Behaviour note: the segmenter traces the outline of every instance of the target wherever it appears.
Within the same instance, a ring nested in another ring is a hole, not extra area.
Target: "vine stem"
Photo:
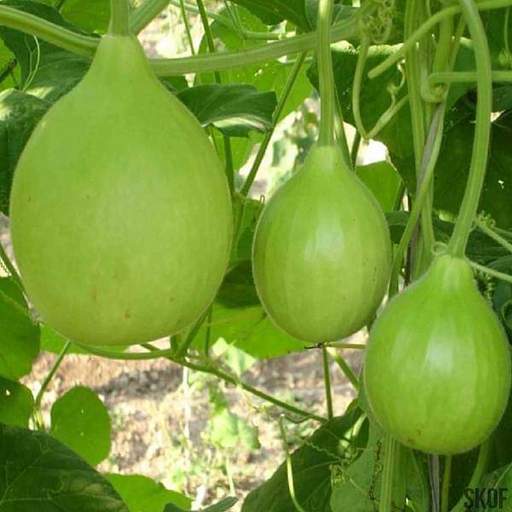
[[[405,55],[409,51],[416,45],[418,41],[429,34],[436,25],[445,19],[461,13],[463,10],[460,5],[453,5],[439,11],[426,21],[412,34],[407,39],[398,50],[372,69],[367,76],[372,79],[378,77],[390,67],[400,61]],[[512,5],[512,0],[486,0],[478,3],[478,10],[482,11],[498,9]]]
[[[326,397],[327,411],[327,415],[329,420],[334,417],[333,407],[332,392],[331,379],[329,363],[329,354],[327,349],[324,344],[322,347],[323,368],[324,380],[324,384]]]
[[[269,44],[264,44],[242,51],[229,51],[214,55],[199,55],[192,57],[168,59],[149,59],[156,74],[164,77],[195,73],[227,70],[254,64],[312,50],[317,45],[317,38],[315,32],[296,36]],[[93,57],[100,38],[81,35],[28,13],[9,7],[0,5],[0,25],[32,35],[59,47],[79,55]],[[376,8],[371,2],[358,9],[354,15],[332,27],[330,40],[335,41],[350,39],[358,34],[358,25],[360,18],[373,12]]]
[[[328,351],[343,373],[357,391],[360,388],[359,381],[357,376],[344,358],[335,351],[337,350],[332,348],[328,350]]]
[[[253,386],[234,377],[210,364],[201,364],[195,363],[186,359],[176,359],[174,350],[158,350],[150,344],[143,344],[142,346],[150,351],[146,353],[125,353],[109,351],[93,347],[89,347],[76,344],[89,354],[94,355],[108,359],[119,360],[147,360],[151,359],[164,358],[174,363],[191,369],[196,371],[213,375],[227,383],[240,387],[244,390],[282,409],[290,412],[304,418],[310,418],[322,423],[328,421],[324,417],[311,413],[293,405],[282,401],[258,389]]]
[[[233,158],[230,137],[226,135],[223,135],[223,141],[225,161],[225,172],[231,195],[234,193],[234,175]],[[215,54],[216,50],[213,36],[205,6],[203,0],[196,0],[207,43],[208,49],[211,55]],[[215,84],[222,84],[221,76],[219,71],[215,71],[214,74]]]
[[[449,496],[451,476],[452,464],[452,457],[450,456],[445,457],[445,462],[443,476],[442,487],[441,508],[441,512],[449,512]]]
[[[109,34],[113,35],[124,36],[129,35],[129,7],[128,0],[111,0],[111,17],[109,29]]]
[[[302,68],[308,52],[304,52],[299,57],[294,64],[288,78],[273,115],[272,124],[271,128],[267,131],[263,140],[259,148],[254,162],[240,191],[242,196],[247,197],[261,165],[273,136],[278,123],[282,115],[287,102]]]
[[[46,376],[42,384],[40,389],[37,394],[35,400],[35,409],[39,410],[41,405],[42,399],[51,381],[55,375],[63,360],[69,350],[71,346],[71,342],[67,341],[64,346],[54,363],[48,374]]]
[[[169,0],[147,0],[143,3],[131,13],[129,21],[130,33],[138,34],[169,5]]]
[[[287,480],[290,497],[294,506],[295,510],[298,512],[306,512],[302,507],[298,501],[296,497],[294,481],[292,460],[289,452],[288,443],[285,426],[284,425],[284,419],[280,416],[279,421],[280,432],[283,444],[283,448],[285,453],[286,460],[287,476]]]
[[[508,274],[500,272],[485,266],[479,264],[473,261],[469,260],[469,264],[476,270],[483,273],[495,278],[501,280],[505,282],[512,283],[512,276]]]
[[[379,512],[391,512],[392,508],[393,488],[393,481],[394,469],[397,457],[397,453],[401,446],[395,441],[391,435],[386,433],[384,443],[384,456],[381,491],[379,506]]]
[[[482,232],[495,241],[512,254],[512,243],[507,240],[498,233],[477,218],[475,220],[475,224]]]
[[[196,54],[194,46],[194,43],[191,31],[191,29],[186,10],[184,0],[179,0],[179,3],[181,15],[184,24],[191,55],[193,56]]]
[[[319,83],[319,87],[321,102],[321,112],[319,142],[319,146],[331,146],[335,144],[334,135],[334,126],[336,103],[334,88],[334,76],[330,43],[330,30],[332,19],[334,5],[332,0],[319,0],[318,17],[318,44],[317,51]]]
[[[412,238],[425,203],[428,197],[430,190],[430,186],[441,147],[443,133],[445,110],[445,104],[443,103],[437,107],[433,117],[429,133],[423,154],[423,159],[421,165],[423,179],[417,194],[405,228],[394,256],[389,292],[390,296],[395,295],[398,291],[399,277],[402,264],[408,246]]]
[[[491,442],[487,441],[480,446],[479,454],[476,465],[472,475],[471,479],[466,488],[475,488],[480,484],[481,479],[485,472],[489,458],[490,450],[490,443]],[[466,499],[464,495],[458,500],[456,505],[453,507],[451,512],[463,512],[467,510],[466,503]]]
[[[429,87],[435,87],[436,85],[445,84],[471,82],[477,82],[478,78],[478,71],[469,71],[467,72],[440,72],[432,73],[428,78],[427,82]],[[491,76],[493,82],[504,83],[512,82],[512,71],[492,71]]]
[[[3,246],[0,241],[0,260],[3,264],[18,287],[24,292],[24,288],[20,276],[7,254]]]
[[[459,0],[468,28],[472,37],[476,64],[478,73],[477,82],[477,88],[478,98],[476,110],[476,123],[471,165],[466,190],[459,214],[448,249],[451,254],[457,256],[463,256],[478,208],[481,193],[485,177],[490,141],[492,105],[492,75],[491,62],[488,43],[484,27],[477,7],[474,0]]]

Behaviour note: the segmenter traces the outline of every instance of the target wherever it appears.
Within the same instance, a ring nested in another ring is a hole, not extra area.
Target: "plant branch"
[[[512,276],[508,274],[503,273],[482,265],[470,260],[469,263],[474,269],[478,271],[505,282],[512,283]]]
[[[384,457],[382,478],[381,485],[381,492],[379,506],[379,512],[391,512],[392,508],[393,488],[393,479],[395,463],[397,458],[397,452],[400,448],[398,443],[392,438],[390,434],[386,434],[384,444]]]
[[[303,52],[299,57],[294,64],[290,73],[283,91],[280,97],[275,111],[273,115],[272,124],[270,128],[266,133],[264,138],[259,148],[254,162],[240,191],[242,196],[247,197],[252,185],[253,184],[265,155],[288,100],[307,56],[307,52]]]
[[[452,464],[452,457],[448,455],[445,459],[445,463],[443,475],[442,485],[441,508],[441,512],[449,512],[449,496],[451,476]]]
[[[35,400],[35,409],[39,409],[41,405],[42,399],[50,383],[61,364],[64,358],[69,350],[71,346],[71,342],[67,341],[64,346],[54,363],[48,374],[46,376],[42,384],[40,389],[37,394]]]
[[[476,226],[484,233],[489,237],[495,241],[512,254],[512,243],[507,240],[498,233],[477,218],[475,221]]]
[[[333,358],[343,373],[350,382],[355,389],[358,390],[360,389],[359,379],[347,362],[342,356],[337,353],[335,349],[331,348],[329,351],[329,353]]]
[[[210,364],[201,364],[193,362],[187,359],[176,359],[174,350],[158,350],[150,344],[141,345],[150,352],[139,353],[113,352],[93,347],[89,347],[76,344],[86,352],[90,354],[109,359],[118,360],[147,360],[160,358],[164,358],[174,363],[191,369],[196,371],[213,375],[227,383],[240,387],[246,391],[284,410],[286,410],[303,418],[313,419],[322,423],[328,420],[327,419],[304,410],[291,404],[282,401],[264,392],[245,382],[241,381],[218,368]]]
[[[131,13],[129,19],[129,24],[130,32],[134,34],[138,34],[152,21],[168,6],[170,0],[147,0]]]
[[[0,241],[0,260],[12,278],[19,288],[23,291],[24,289],[20,276],[7,254],[3,246]]]
[[[375,78],[383,73],[390,67],[402,59],[408,51],[412,49],[422,38],[430,34],[434,27],[445,19],[461,13],[463,10],[460,5],[454,5],[439,11],[426,21],[409,37],[397,51],[371,70],[368,75],[371,79]],[[477,8],[481,11],[498,9],[512,5],[512,0],[487,0],[478,3]]]

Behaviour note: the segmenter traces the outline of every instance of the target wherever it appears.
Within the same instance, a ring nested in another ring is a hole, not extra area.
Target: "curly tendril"
[[[362,17],[360,21],[360,31],[362,35],[366,37],[374,44],[382,44],[386,43],[390,36],[393,26],[393,22],[395,11],[395,0],[370,0],[366,3],[375,6],[376,10],[366,16]]]

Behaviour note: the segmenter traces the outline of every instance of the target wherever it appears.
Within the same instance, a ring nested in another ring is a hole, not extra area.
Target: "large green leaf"
[[[243,137],[247,136],[250,130],[265,131],[271,126],[273,113],[276,106],[276,97],[274,92],[259,92],[254,86],[246,85],[223,85],[212,84],[208,85],[202,85],[186,89],[178,94],[179,98],[198,119],[203,126],[213,125],[227,135]]]
[[[31,391],[25,386],[19,383],[4,379],[0,377],[0,422],[10,426],[27,427],[33,411],[34,401]]]
[[[361,415],[361,410],[352,405],[344,416],[331,420],[321,427],[297,450],[291,456],[291,461],[294,478],[294,486],[297,500],[305,512],[331,512],[330,500],[331,496],[331,468],[339,466],[344,461],[342,445],[342,441]],[[296,509],[290,496],[286,465],[283,463],[270,479],[248,495],[242,507],[242,512],[289,512]],[[342,512],[352,511],[349,507]]]
[[[357,174],[374,195],[385,212],[393,211],[396,207],[397,202],[402,181],[395,168],[388,161],[383,161],[363,166],[359,166],[355,169]]]
[[[91,512],[130,512],[119,496],[105,479],[69,449],[45,433],[0,425],[0,512]]]
[[[37,123],[50,106],[48,102],[14,89],[10,89],[0,93],[0,211],[6,214],[8,213],[10,191],[14,172],[18,159],[28,139]]]
[[[197,512],[226,512],[232,508],[237,502],[237,498],[232,497],[228,497],[215,504],[202,509]],[[164,512],[185,512],[183,509],[172,504],[168,504]]]
[[[20,290],[14,281],[9,278],[0,278],[0,376],[12,380],[17,380],[30,372],[34,360],[39,352],[39,327],[31,318],[27,305]]]
[[[111,421],[107,410],[97,395],[91,389],[81,386],[77,386],[68,391],[54,403],[51,412],[51,434],[57,439],[72,449],[86,460],[90,465],[97,465],[107,457],[110,451],[111,441]]]
[[[162,485],[149,478],[138,475],[129,475],[107,474],[106,477],[113,487],[122,498],[128,507],[128,512],[163,512],[166,505],[172,504],[180,508],[178,510],[190,510],[191,500],[187,497],[179,493],[169,490]]]
[[[274,25],[284,20],[290,21],[303,30],[308,30],[311,28],[308,21],[305,4],[305,0],[234,0],[232,1],[246,8],[261,19],[265,23],[269,25]]]
[[[105,33],[108,27],[110,16],[110,0],[66,0],[60,11],[64,18],[73,24],[89,32]]]

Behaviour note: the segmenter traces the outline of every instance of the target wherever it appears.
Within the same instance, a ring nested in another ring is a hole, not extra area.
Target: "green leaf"
[[[341,442],[360,417],[361,411],[357,407],[351,406],[346,414],[342,417],[335,418],[322,426],[297,450],[291,455],[295,490],[297,501],[306,512],[331,512],[330,502],[331,496],[331,468],[340,464],[345,459]],[[242,507],[242,512],[289,512],[295,510],[289,491],[286,464],[283,463],[269,480],[248,495]],[[354,512],[349,508],[345,508],[343,512],[349,511]]]
[[[213,348],[213,352],[216,358],[221,358],[224,365],[227,365],[237,376],[241,376],[253,366],[256,361],[256,359],[246,353],[227,343],[222,339],[220,339]]]
[[[308,21],[305,4],[304,0],[234,0],[232,1],[246,8],[261,19],[265,23],[269,25],[274,25],[284,20],[290,21],[302,29],[307,31],[311,29]]]
[[[258,436],[258,429],[250,425],[244,420],[235,414],[230,412],[227,408],[222,408],[214,413],[210,419],[210,434],[212,443],[216,446],[223,450],[227,450],[240,449],[242,446],[248,450],[256,450],[260,448]]]
[[[34,400],[31,391],[22,384],[4,379],[0,377],[0,423],[12,426],[24,427],[28,426],[29,420],[32,414],[34,404]]]
[[[210,322],[206,322],[197,333],[194,344],[201,347],[209,328],[210,341],[214,342],[222,338],[227,342],[258,359],[265,359],[279,357],[293,352],[302,351],[305,346],[304,342],[291,337],[276,327],[268,317],[261,306],[230,308],[215,303],[212,308],[212,317]]]
[[[275,92],[260,92],[252,85],[222,85],[212,84],[193,87],[184,90],[178,94],[179,98],[198,119],[203,126],[213,125],[227,135],[241,137],[247,136],[250,130],[265,131],[271,126],[273,113],[277,102]]]
[[[110,18],[110,0],[66,0],[60,11],[64,18],[74,25],[75,25],[86,31],[91,32],[105,33],[108,27]]]
[[[0,336],[0,376],[12,380],[16,380],[31,372],[33,362],[39,353],[39,328],[32,320],[21,291],[13,280],[9,278],[0,278],[0,323],[1,327]]]
[[[105,476],[112,485],[116,492],[121,496],[128,507],[128,512],[162,512],[167,505],[171,504],[177,507],[176,510],[182,511],[186,511],[190,510],[191,504],[191,500],[187,497],[179,493],[169,490],[162,485],[147,477],[136,475],[129,475],[107,474]]]
[[[45,433],[0,425],[0,512],[64,512],[128,512],[127,508],[110,483],[69,449]]]
[[[51,412],[51,434],[57,439],[72,449],[85,459],[90,465],[97,465],[107,457],[110,451],[111,443],[111,421],[107,410],[102,402],[91,389],[82,386],[78,386],[73,388],[57,400],[53,405]]]
[[[393,211],[395,209],[401,186],[402,180],[394,167],[386,161],[383,161],[363,166],[359,166],[355,169],[357,174],[374,195],[385,212]]]
[[[237,498],[229,497],[222,500],[216,504],[200,510],[197,512],[225,512],[231,509],[237,502]],[[172,504],[168,504],[164,512],[185,512],[184,509],[178,507]]]
[[[14,89],[10,89],[0,93],[0,210],[7,215],[8,213],[10,191],[14,172],[20,155],[35,126],[50,106],[49,103],[26,93]]]

